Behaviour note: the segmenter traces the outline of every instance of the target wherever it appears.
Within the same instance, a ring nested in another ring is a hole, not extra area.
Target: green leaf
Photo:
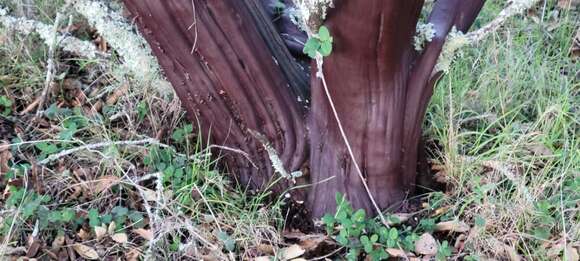
[[[309,38],[306,43],[304,47],[303,52],[309,56],[309,57],[314,58],[316,57],[316,54],[321,45],[320,40],[319,40],[315,38]]]
[[[127,216],[128,212],[128,209],[126,207],[116,206],[110,211],[115,215],[115,217],[123,216]]]
[[[365,235],[364,235],[360,237],[360,241],[363,246],[364,249],[366,253],[371,253],[373,250],[373,244],[369,238]]]
[[[342,233],[340,233],[340,234],[336,236],[335,240],[342,246],[347,246],[348,244],[348,238]]]
[[[325,41],[329,41],[331,37],[328,28],[325,26],[321,26],[319,29],[318,36],[320,40],[320,41],[325,42]]]
[[[183,129],[186,135],[187,134],[191,134],[193,131],[193,125],[191,124],[186,124],[183,128]]]
[[[137,108],[138,116],[138,120],[139,122],[143,121],[149,109],[149,108],[146,102],[144,101],[142,101],[138,103]]]
[[[235,250],[235,244],[236,244],[235,240],[232,239],[230,235],[223,231],[219,231],[217,236],[219,240],[223,242],[226,250],[231,252]]]
[[[49,209],[48,208],[44,206],[40,206],[37,211],[37,219],[39,222],[39,228],[41,231],[47,228],[49,224],[48,217],[49,213]]]
[[[336,220],[335,220],[334,216],[330,214],[327,214],[323,216],[322,219],[323,224],[327,226],[327,230],[331,230],[334,226]],[[328,231],[330,232],[332,231]]]
[[[359,249],[353,248],[351,248],[346,256],[348,261],[356,261],[358,259],[359,253]]]
[[[135,223],[133,225],[133,227],[137,228],[141,228],[144,227],[145,223],[144,222],[144,217],[141,213],[136,211],[132,211],[128,216],[131,221],[131,222]]]
[[[100,225],[101,223],[98,210],[94,208],[91,208],[88,213],[89,223],[90,227],[95,227]]]
[[[476,216],[475,220],[475,224],[476,226],[481,228],[485,227],[486,221],[483,217],[479,216]]]
[[[107,224],[111,223],[112,219],[113,221],[113,216],[110,214],[105,214],[107,215],[103,215],[101,218],[101,222]]]
[[[549,228],[543,227],[538,227],[534,229],[533,228],[533,232],[534,236],[535,236],[541,239],[547,239],[549,238],[551,234],[551,230]]]
[[[324,41],[321,43],[320,50],[321,55],[325,57],[330,55],[332,51],[332,42],[328,41]]]
[[[365,218],[366,215],[364,210],[363,209],[359,209],[353,214],[351,220],[355,222],[361,223],[364,222]]]
[[[395,228],[391,228],[389,232],[389,239],[394,240],[398,239],[399,234],[397,229]]]
[[[61,221],[62,220],[62,216],[60,211],[56,211],[56,210],[54,211],[50,211],[48,215],[48,221],[52,223],[56,223]]]
[[[63,222],[67,223],[73,220],[76,216],[76,214],[74,210],[70,209],[65,209],[61,211],[61,218]]]

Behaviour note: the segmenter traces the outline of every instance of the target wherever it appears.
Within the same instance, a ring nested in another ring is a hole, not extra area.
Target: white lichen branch
[[[72,36],[62,34],[57,32],[55,39],[54,37],[52,26],[35,20],[27,19],[23,17],[18,18],[8,15],[8,10],[4,8],[0,4],[0,25],[7,29],[8,32],[13,32],[25,36],[35,33],[42,39],[47,46],[52,46],[55,44],[64,51],[71,53],[80,57],[91,59],[108,56],[104,53],[99,51],[93,43],[86,41],[84,41]]]
[[[143,37],[135,32],[134,27],[126,22],[126,20],[121,13],[111,10],[101,2],[86,0],[68,0],[78,13],[84,16],[89,22],[107,41],[110,46],[122,57],[124,66],[134,77],[138,82],[155,87],[163,94],[173,91],[169,83],[161,76],[160,69],[157,59],[153,55],[149,45]]]
[[[484,26],[477,30],[464,34],[458,31],[454,28],[447,38],[447,41],[444,46],[438,62],[435,68],[434,73],[442,71],[447,72],[449,69],[457,50],[466,46],[476,44],[485,38],[490,34],[497,31],[507,20],[513,16],[520,14],[531,8],[541,0],[511,0],[508,4],[498,15],[496,18]]]

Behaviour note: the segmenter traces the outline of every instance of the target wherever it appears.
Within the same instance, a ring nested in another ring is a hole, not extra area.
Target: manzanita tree
[[[311,37],[320,37],[332,43],[332,53],[322,59],[320,53],[329,54],[328,43],[321,50],[308,50],[318,61],[313,61],[310,74],[296,58],[306,38],[283,13],[281,19],[272,19],[278,10],[267,10],[273,2],[274,9],[294,6],[290,1],[232,0],[124,0],[126,7],[134,17],[142,33],[148,41],[188,114],[189,119],[200,126],[202,135],[211,138],[211,142],[240,150],[245,153],[221,151],[226,167],[241,183],[255,189],[271,189],[277,193],[283,193],[295,185],[310,184],[302,189],[290,189],[289,193],[297,200],[305,200],[314,217],[334,211],[336,191],[346,195],[353,206],[375,213],[378,208],[385,208],[404,200],[414,186],[421,128],[427,106],[440,73],[435,68],[449,33],[455,30],[467,31],[486,0],[439,0],[434,2],[426,22],[434,33],[418,48],[413,45],[424,0],[334,0],[297,0],[297,19]],[[300,170],[304,175],[295,180],[291,173]],[[319,28],[324,25],[324,32],[317,36]],[[327,35],[327,27],[333,36]]]

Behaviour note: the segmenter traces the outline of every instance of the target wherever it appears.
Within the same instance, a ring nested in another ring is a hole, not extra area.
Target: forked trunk
[[[401,203],[413,192],[417,166],[418,149],[424,115],[438,75],[431,76],[449,30],[455,24],[459,30],[465,30],[473,21],[485,1],[440,0],[436,3],[429,20],[434,26],[436,35],[421,53],[417,53],[412,44],[419,15],[424,4],[422,0],[394,1],[368,0],[364,1],[337,1],[326,22],[334,37],[335,48],[330,56],[324,59],[323,72],[339,118],[370,193],[381,209]],[[315,217],[335,210],[335,192],[342,192],[354,206],[375,214],[370,198],[352,161],[338,127],[336,118],[332,111],[320,79],[312,73],[312,114],[310,124],[311,155],[310,160],[313,188],[309,193],[308,204]]]
[[[310,82],[311,86],[310,110],[301,102],[308,98],[304,75],[284,45],[262,8],[259,0],[123,0],[130,12],[135,16],[142,33],[147,38],[192,121],[199,122],[206,137],[211,136],[211,142],[247,152],[251,160],[242,155],[225,151],[227,167],[245,184],[257,189],[263,188],[276,179],[269,156],[249,130],[254,130],[264,135],[276,150],[287,171],[295,171],[304,166],[310,153],[310,175],[303,180],[314,185],[308,191],[308,206],[315,218],[335,210],[334,194],[343,192],[355,207],[375,213],[368,194],[347,150],[329,101],[314,66]],[[418,18],[423,4],[423,0],[336,0],[326,22],[334,38],[334,52],[324,59],[324,75],[339,118],[372,195],[382,209],[402,201],[413,191],[421,126],[437,75],[432,72],[447,35],[453,24],[464,31],[473,21],[485,0],[438,0],[429,19],[437,34],[421,53],[415,51],[412,44]],[[284,178],[273,189],[279,193],[293,184]],[[294,193],[296,200],[304,200],[304,193]]]

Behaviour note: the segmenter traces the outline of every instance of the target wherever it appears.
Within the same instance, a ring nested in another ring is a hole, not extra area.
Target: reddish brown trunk
[[[125,0],[125,4],[129,11],[134,14],[141,31],[149,43],[186,110],[191,121],[200,124],[204,137],[211,135],[211,142],[241,150],[250,155],[250,160],[241,155],[223,151],[229,171],[236,174],[241,184],[250,184],[253,189],[265,188],[274,178],[269,158],[261,143],[249,133],[248,129],[254,130],[266,136],[276,150],[289,171],[298,170],[303,164],[307,154],[305,126],[303,122],[303,113],[291,88],[299,89],[288,68],[283,70],[281,66],[290,66],[286,58],[281,57],[277,62],[263,37],[270,29],[267,24],[258,27],[255,21],[261,9],[252,8],[243,1],[216,1],[194,0],[196,20],[194,21],[192,1]],[[290,185],[284,180],[277,185],[278,192]],[[281,55],[291,56],[281,49]],[[275,45],[274,41],[267,41],[271,45]]]
[[[336,46],[332,53],[324,62],[324,74],[341,121],[355,156],[372,193],[380,207],[387,207],[404,199],[414,179],[415,173],[415,162],[409,166],[405,165],[406,157],[416,157],[416,149],[405,153],[404,147],[417,147],[419,140],[407,144],[403,143],[405,132],[410,131],[402,129],[405,110],[406,89],[413,60],[412,39],[420,10],[422,6],[422,1],[401,1],[399,5],[382,0],[362,2],[356,1],[339,1],[326,23],[334,37]],[[368,195],[347,151],[320,80],[312,78],[312,109],[310,138],[313,149],[311,153],[311,170],[314,175],[312,182],[316,184],[309,196],[309,204],[316,217],[334,210],[334,198],[337,191],[343,192],[354,206],[364,208],[368,211],[373,211]],[[322,181],[332,177],[330,181]]]
[[[339,116],[356,159],[372,196],[381,209],[400,203],[413,191],[416,174],[418,150],[424,114],[439,74],[431,77],[446,36],[454,24],[460,30],[466,30],[473,21],[483,5],[484,0],[437,0],[429,20],[437,32],[435,37],[420,54],[416,53],[411,44],[420,11],[423,4],[423,0],[407,1],[368,0],[364,1],[338,1],[326,23],[334,35],[335,50],[324,62],[324,75]],[[362,208],[371,213],[376,212],[351,159],[340,133],[320,80],[313,76],[311,129],[310,134],[312,183],[316,184],[308,198],[309,207],[317,217],[335,210],[334,194],[338,192],[344,193],[355,208]]]
[[[197,22],[194,26],[192,1],[176,0],[124,0],[127,7],[137,18],[138,25],[151,45],[165,72],[183,103],[191,120],[200,122],[205,136],[211,135],[212,142],[243,150],[249,154],[256,168],[243,156],[229,153],[225,159],[229,169],[238,175],[242,184],[249,184],[254,188],[263,188],[274,176],[268,156],[260,144],[247,130],[251,129],[263,133],[279,153],[287,170],[294,171],[301,167],[308,155],[307,141],[310,140],[310,176],[308,181],[315,185],[309,190],[308,205],[315,218],[335,210],[334,196],[337,191],[346,194],[355,208],[362,208],[374,213],[369,197],[348,153],[320,80],[313,75],[311,79],[311,105],[307,136],[303,118],[305,107],[297,101],[307,98],[304,76],[275,32],[257,0],[194,0]],[[464,31],[472,22],[485,0],[438,0],[428,21],[433,23],[437,33],[435,39],[419,54],[412,48],[412,40],[423,0],[367,0],[361,1],[337,0],[326,22],[334,38],[334,51],[324,62],[324,74],[341,121],[371,193],[382,209],[402,201],[413,190],[422,120],[437,78],[431,75],[446,37],[453,24]],[[283,181],[276,187],[278,192],[292,184]],[[190,53],[195,42],[196,49]]]

